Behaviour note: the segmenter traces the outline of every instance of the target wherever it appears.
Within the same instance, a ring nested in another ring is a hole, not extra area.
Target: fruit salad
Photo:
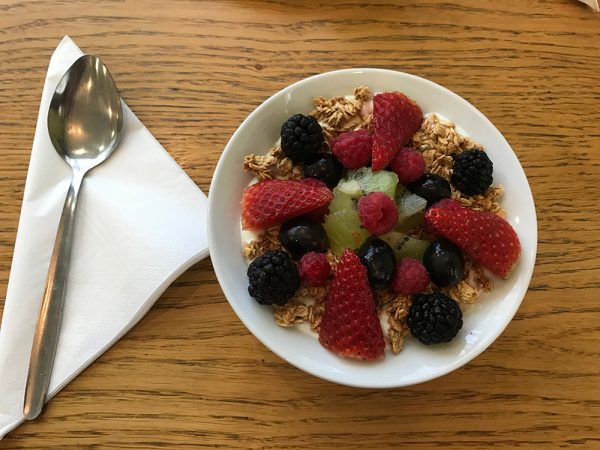
[[[436,345],[451,341],[460,333],[464,306],[478,300],[483,292],[492,290],[492,278],[507,279],[520,256],[520,242],[499,203],[503,188],[494,184],[493,164],[483,148],[463,134],[453,123],[433,113],[425,116],[417,103],[401,92],[374,93],[364,86],[356,88],[351,96],[329,98],[315,97],[313,111],[295,113],[282,124],[279,139],[267,154],[246,155],[243,168],[255,175],[255,180],[244,191],[242,201],[242,229],[253,236],[244,243],[243,252],[249,263],[247,271],[249,295],[262,305],[271,305],[277,325],[307,327],[325,348],[342,357],[370,361],[384,358],[386,346],[396,355],[402,351],[405,338],[410,336],[424,345]]]

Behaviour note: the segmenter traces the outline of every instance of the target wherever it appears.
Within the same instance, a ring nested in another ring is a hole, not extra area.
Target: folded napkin
[[[600,5],[598,1],[599,0],[578,0],[583,3],[584,3],[597,12],[600,11]]]
[[[194,263],[208,255],[206,228],[207,198],[124,104],[124,123],[122,140],[110,159],[87,175],[80,194],[62,327],[49,392],[52,397],[139,321],[169,284]],[[47,112],[51,97],[60,78],[82,52],[69,37],[65,37],[52,56],[44,86],[26,183],[0,334],[0,438],[24,420],[22,409],[31,347],[55,235],[71,175],[70,170],[53,149],[47,130]]]

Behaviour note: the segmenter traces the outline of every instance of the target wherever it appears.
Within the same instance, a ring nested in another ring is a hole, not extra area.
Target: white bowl
[[[537,242],[537,223],[532,194],[523,170],[516,156],[503,136],[483,114],[461,97],[433,82],[406,73],[377,69],[348,69],[316,75],[293,84],[270,97],[245,120],[231,138],[219,161],[210,187],[208,228],[210,253],[214,269],[225,295],[237,315],[252,333],[267,347],[291,364],[311,374],[333,382],[357,387],[380,388],[406,386],[434,379],[461,367],[485,350],[503,331],[515,314],[527,290],[534,266]],[[374,363],[365,363],[340,358],[322,347],[317,339],[294,328],[281,328],[274,322],[271,307],[260,306],[248,294],[246,273],[247,263],[241,253],[242,245],[240,233],[241,201],[243,190],[253,177],[242,169],[244,155],[252,153],[266,153],[278,139],[281,125],[293,113],[309,113],[312,109],[312,99],[316,96],[330,97],[351,94],[355,86],[368,85],[372,91],[402,91],[418,102],[424,113],[437,112],[453,121],[477,142],[483,145],[494,164],[494,185],[501,184],[506,189],[501,203],[508,213],[507,219],[518,233],[522,248],[520,259],[508,281],[494,280],[494,289],[477,303],[464,309],[464,325],[456,338],[449,344],[426,346],[409,337],[402,352],[397,356],[388,351],[384,360]]]

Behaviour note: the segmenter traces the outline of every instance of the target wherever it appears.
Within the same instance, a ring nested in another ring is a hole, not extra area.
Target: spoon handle
[[[75,171],[67,194],[57,232],[54,246],[50,261],[46,284],[34,337],[25,392],[24,415],[29,420],[35,419],[40,413],[45,401],[49,385],[58,342],[66,289],[68,271],[73,240],[75,216],[78,195],[85,173],[84,171]]]

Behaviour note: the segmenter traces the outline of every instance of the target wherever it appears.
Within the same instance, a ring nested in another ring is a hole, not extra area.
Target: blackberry
[[[282,125],[281,132],[281,147],[283,152],[286,156],[291,158],[294,163],[304,162],[320,150],[324,141],[322,129],[315,117],[296,114],[291,117]]]
[[[296,266],[292,261],[289,255],[285,251],[277,250],[272,250],[257,258],[249,265],[247,272],[249,283],[248,292],[259,304],[273,304],[282,305],[292,298],[300,285],[300,281],[298,271]]]
[[[451,179],[452,183],[458,190],[467,195],[483,194],[491,185],[493,181],[493,164],[485,152],[478,150],[468,150],[460,153],[454,156],[454,160],[453,173]]]
[[[462,327],[462,313],[459,306],[454,300],[442,293],[438,292],[430,294],[422,294],[414,296],[412,305],[407,318],[407,323],[412,335],[425,345],[451,341]]]

